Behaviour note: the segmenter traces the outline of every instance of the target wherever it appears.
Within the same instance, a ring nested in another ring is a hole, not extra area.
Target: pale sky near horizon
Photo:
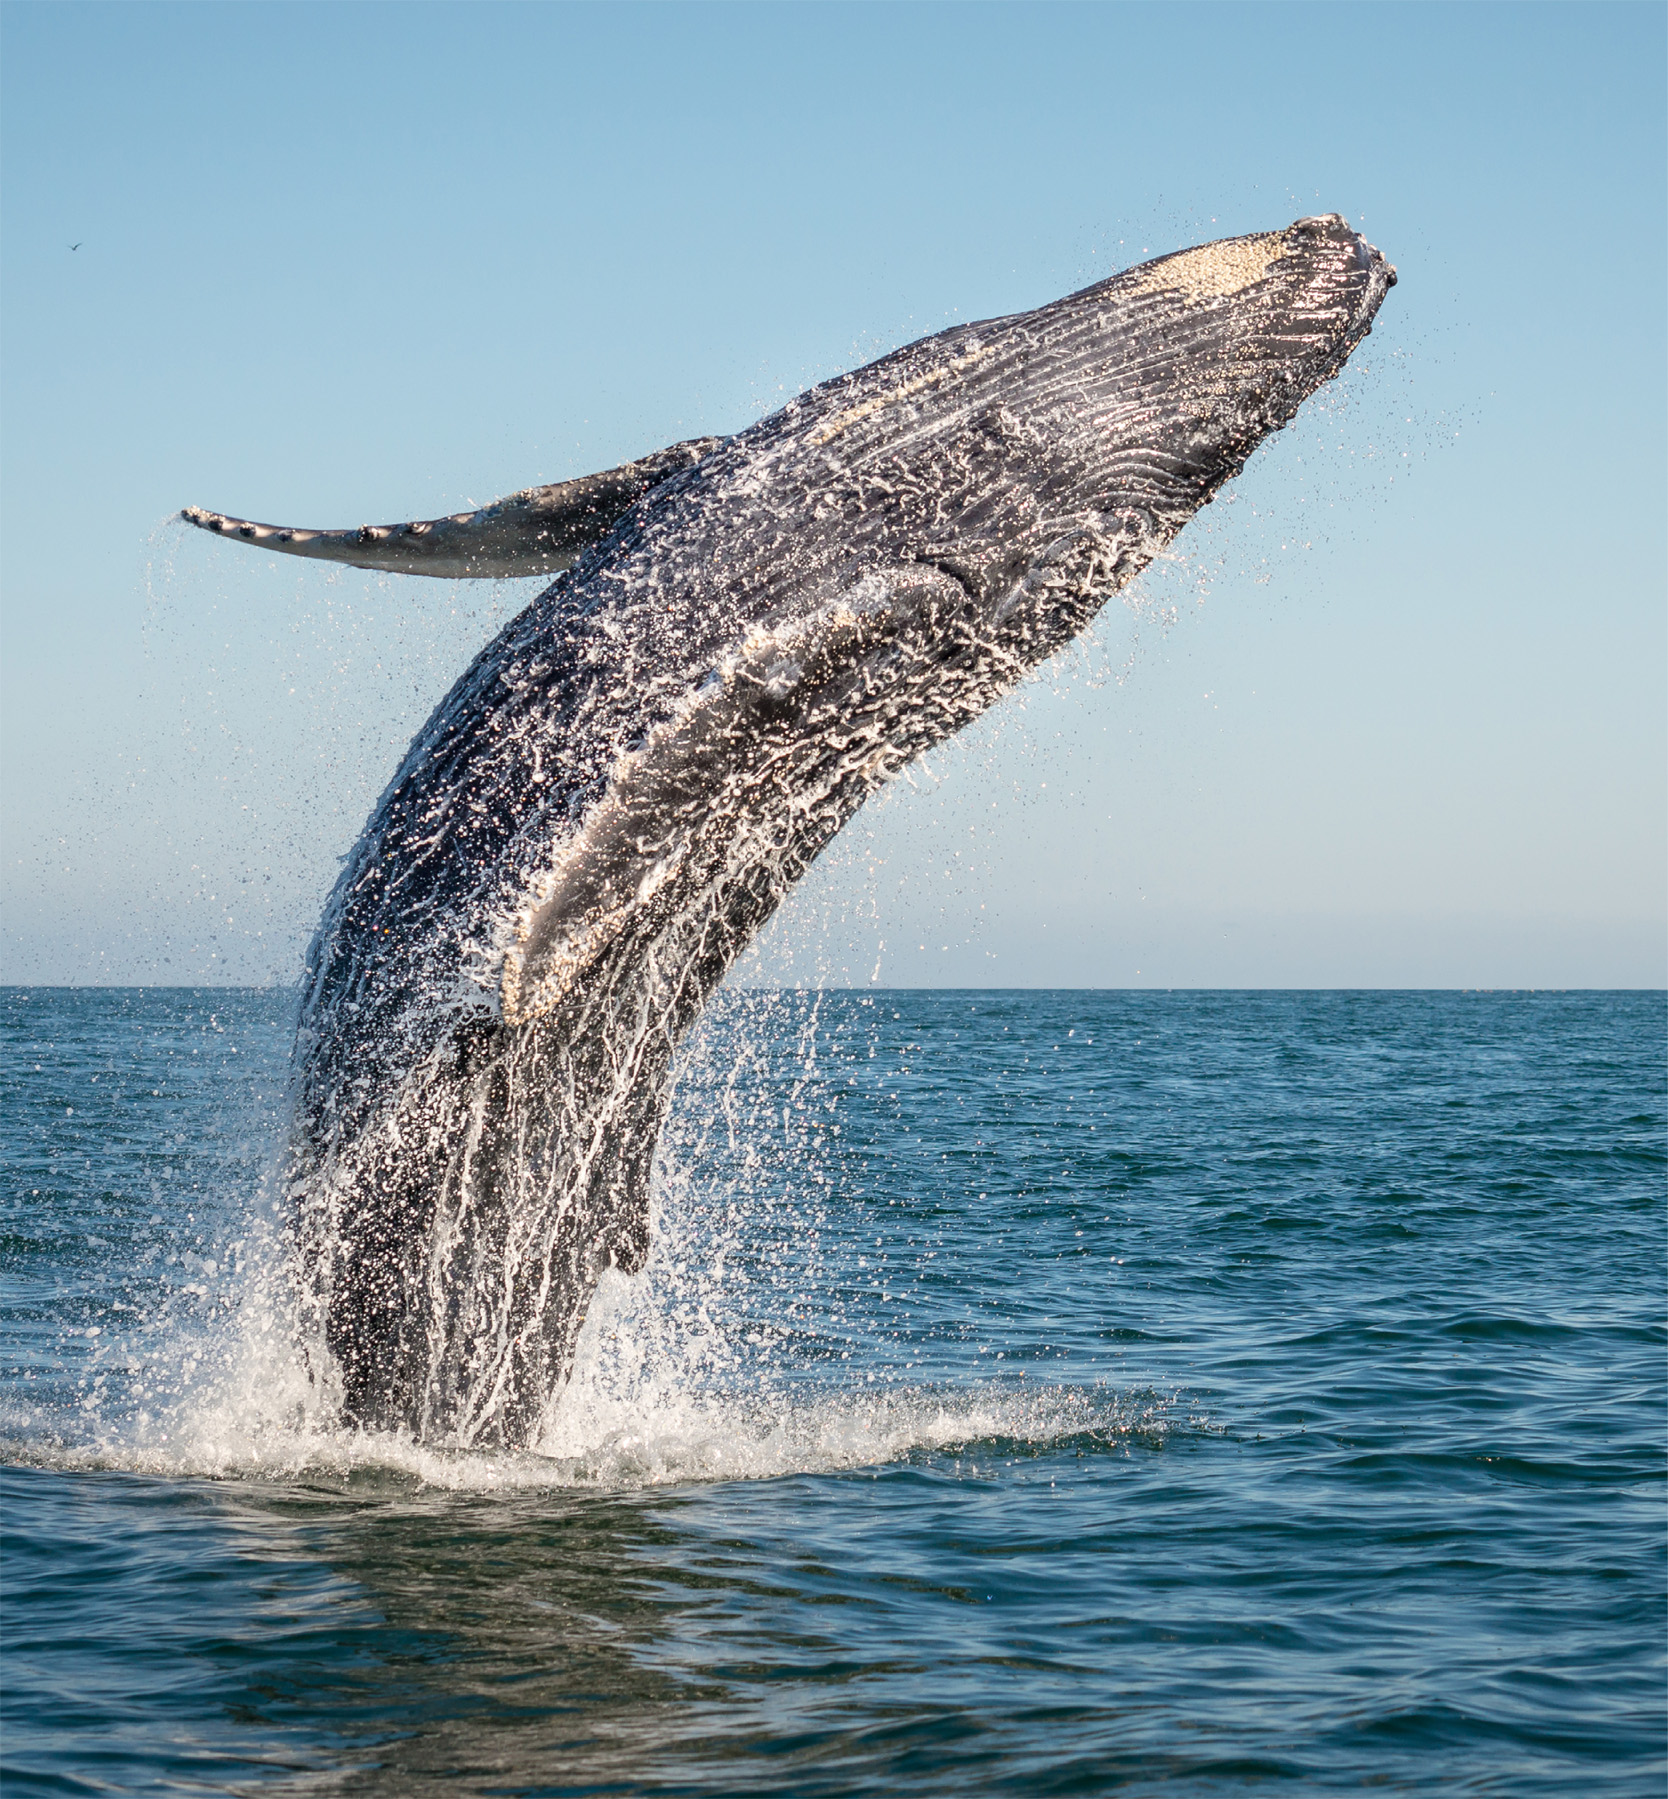
[[[403,581],[261,556],[165,522],[186,502],[312,526],[428,516],[750,422],[801,388],[948,323],[1035,306],[1150,254],[1337,209],[1380,245],[1402,276],[1355,361],[1181,538],[1177,554],[1075,652],[858,818],[741,971],[746,978],[962,986],[1661,986],[1668,978],[1668,707],[1665,703],[1665,19],[1660,5],[1003,7],[6,4],[1,13],[0,285],[4,979],[31,983],[293,981],[325,891],[409,737],[479,646],[537,585]]]

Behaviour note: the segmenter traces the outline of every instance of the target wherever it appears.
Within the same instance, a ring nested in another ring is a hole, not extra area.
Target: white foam
[[[784,1391],[771,1398],[711,1394],[665,1395],[641,1409],[591,1401],[559,1410],[534,1452],[451,1451],[390,1434],[340,1429],[321,1416],[259,1417],[219,1403],[183,1406],[146,1427],[78,1443],[17,1428],[22,1419],[0,1420],[4,1460],[75,1470],[117,1470],[169,1478],[336,1480],[376,1472],[447,1490],[508,1491],[551,1489],[602,1491],[825,1474],[956,1452],[983,1464],[1019,1449],[1034,1453],[1067,1439],[1090,1437],[1105,1447],[1169,1430],[1168,1405],[1154,1395],[1060,1386],[985,1383],[962,1387]]]

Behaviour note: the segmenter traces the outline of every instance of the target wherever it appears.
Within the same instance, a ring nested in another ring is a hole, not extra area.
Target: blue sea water
[[[464,1455],[340,1431],[317,1407],[290,1351],[271,1177],[282,1136],[287,1000],[270,992],[5,990],[0,1477],[4,1481],[5,1793],[907,1794],[1298,1793],[1660,1794],[1664,1791],[1665,1001],[1660,993],[898,993],[723,996],[688,1055],[657,1171],[656,1256],[637,1280],[609,1277],[535,1455]]]

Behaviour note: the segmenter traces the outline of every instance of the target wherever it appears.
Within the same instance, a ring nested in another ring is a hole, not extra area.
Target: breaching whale
[[[947,329],[804,393],[753,426],[443,520],[338,531],[285,529],[188,509],[189,523],[263,547],[387,570],[455,576],[562,573],[477,656],[416,737],[341,872],[308,955],[299,1017],[289,1197],[311,1363],[350,1422],[457,1444],[526,1445],[566,1372],[600,1270],[640,1268],[649,1250],[649,1173],[678,1043],[734,960],[821,850],[888,776],[974,719],[1080,630],[1343,362],[1368,329],[1396,272],[1339,216],[1162,256],[1032,312]]]

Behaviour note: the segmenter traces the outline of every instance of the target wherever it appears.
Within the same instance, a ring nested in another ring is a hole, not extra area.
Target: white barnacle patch
[[[966,353],[920,375],[903,382],[881,395],[841,412],[825,422],[808,440],[813,447],[820,447],[827,444],[866,418],[938,386],[948,379],[986,359],[991,352],[983,346],[976,346]]]
[[[1267,233],[1249,237],[1222,241],[1179,253],[1133,271],[1128,278],[1132,292],[1143,294],[1162,291],[1179,291],[1191,304],[1229,297],[1266,278],[1273,265],[1287,252],[1285,233]]]

